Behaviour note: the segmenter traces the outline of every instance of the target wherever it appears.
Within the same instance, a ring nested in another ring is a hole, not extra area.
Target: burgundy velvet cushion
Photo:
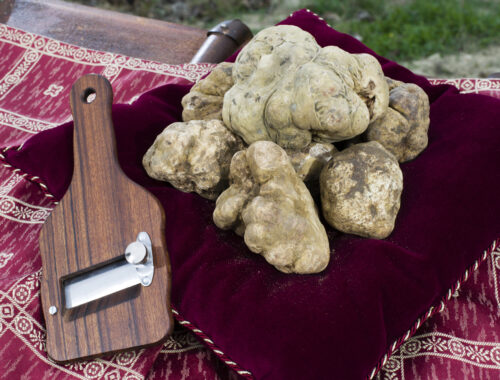
[[[460,95],[455,88],[448,86],[431,86],[428,81],[381,57],[377,57],[389,77],[421,85],[432,101],[428,148],[414,161],[403,164],[404,186],[400,210],[393,233],[386,240],[375,240],[339,233],[327,227],[333,254],[326,270],[318,275],[287,275],[279,272],[247,249],[242,239],[232,232],[218,230],[212,221],[214,203],[194,194],[185,194],[163,183],[148,178],[141,165],[142,155],[166,125],[180,119],[182,96],[190,90],[187,86],[167,85],[144,94],[132,105],[115,105],[113,111],[120,162],[129,176],[152,191],[161,201],[167,213],[166,234],[173,272],[172,300],[180,315],[201,329],[232,360],[259,379],[361,379],[367,377],[395,340],[404,335],[417,319],[438,303],[449,289],[500,234],[500,212],[498,192],[500,188],[500,100],[478,95]],[[68,185],[72,170],[71,147],[71,123],[33,136],[20,151],[7,152],[7,160],[31,174],[40,176],[56,196],[61,197]],[[313,34],[321,45],[337,45],[350,52],[372,52],[352,37],[335,31],[309,12],[299,11],[283,22],[297,25]]]

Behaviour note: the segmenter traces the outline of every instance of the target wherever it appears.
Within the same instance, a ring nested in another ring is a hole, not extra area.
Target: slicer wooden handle
[[[47,350],[50,357],[58,363],[156,343],[167,337],[173,326],[171,311],[169,305],[170,279],[170,269],[164,236],[164,212],[158,200],[151,194],[128,178],[122,171],[118,162],[111,116],[112,88],[106,78],[96,75],[87,75],[79,79],[73,86],[70,98],[74,121],[74,170],[71,184],[67,192],[44,224],[40,236],[40,251],[42,256],[43,272],[41,287],[42,303],[47,329]],[[64,288],[65,281],[114,261],[123,255],[128,244],[136,240],[137,234],[142,231],[147,232],[151,238],[155,271],[151,285],[146,287],[139,285],[71,309],[65,309]]]
[[[98,75],[88,75],[81,78],[74,83],[70,95],[70,103],[74,121],[74,170],[72,182],[73,187],[80,186],[86,191],[91,191],[102,184],[108,186],[110,185],[109,173],[119,169],[117,158],[113,127],[111,116],[111,109],[113,98],[113,92],[110,84],[105,78]],[[90,182],[81,180],[89,176]]]

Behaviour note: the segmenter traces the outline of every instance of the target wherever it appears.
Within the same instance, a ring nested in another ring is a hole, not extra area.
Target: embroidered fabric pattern
[[[468,78],[458,78],[456,79],[431,79],[429,80],[431,83],[436,85],[441,84],[447,84],[452,85],[459,89],[463,93],[469,93],[489,95],[489,96],[498,97],[498,93],[500,92],[500,79],[490,79]]]
[[[26,53],[23,58],[22,65],[16,65],[19,69],[15,70],[14,74],[5,77],[3,81],[11,82],[15,82],[14,77],[19,76],[27,70],[22,68],[27,65],[23,62],[34,63],[40,58],[41,54],[48,55],[77,63],[101,66],[106,66],[109,70],[103,74],[111,80],[122,69],[149,71],[153,73],[180,77],[191,80],[196,80],[207,73],[213,65],[209,64],[191,64],[173,65],[140,59],[112,53],[96,51],[68,44],[49,38],[32,34],[21,30],[4,25],[0,25],[0,42],[6,42],[26,49]]]
[[[168,83],[183,83],[197,81],[211,70],[214,64],[192,64],[172,65],[129,57],[118,54],[96,51],[71,45],[45,37],[32,34],[4,25],[0,25],[0,48],[3,60],[0,70],[0,141],[3,147],[19,145],[32,134],[59,125],[72,119],[69,107],[69,92],[75,78],[90,73],[102,74],[112,83],[115,96],[114,103],[131,103],[142,93],[155,87]],[[24,133],[11,131],[16,129]]]

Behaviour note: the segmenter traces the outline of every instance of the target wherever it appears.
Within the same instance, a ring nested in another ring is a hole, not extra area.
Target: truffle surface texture
[[[370,238],[383,239],[390,235],[393,229],[400,206],[400,198],[403,187],[403,176],[396,158],[381,145],[377,142],[368,142],[354,145],[334,155],[332,159],[323,169],[320,176],[320,190],[323,214],[328,223],[339,231]]]
[[[321,271],[327,266],[330,256],[329,242],[324,227],[320,221],[314,202],[307,188],[296,173],[285,151],[277,145],[268,141],[260,141],[252,144],[246,150],[236,153],[231,161],[230,174],[230,187],[222,193],[217,200],[213,218],[216,225],[223,229],[233,229],[239,234],[244,236],[244,241],[251,251],[260,254],[280,271],[287,273],[316,273]]]
[[[157,180],[166,181],[179,190],[186,192],[195,192],[208,199],[215,199],[228,185],[229,164],[234,153],[244,148],[244,145],[240,138],[228,130],[220,120],[200,120],[187,122],[177,122],[170,125],[159,135],[143,157],[143,165],[149,176]]]
[[[333,142],[349,139],[364,132],[370,122],[382,116],[388,107],[389,95],[388,86],[378,60],[367,54],[352,55],[337,47],[329,46],[322,49],[310,34],[295,26],[281,25],[262,30],[242,49],[233,67],[234,84],[224,95],[222,116],[225,124],[248,144],[263,140],[272,141],[287,149],[303,149],[312,141]]]
[[[296,172],[301,179],[305,182],[313,181],[318,179],[322,168],[332,157],[332,156],[337,150],[333,144],[317,142],[313,142],[301,150],[295,150],[287,149],[286,151]]]
[[[430,122],[430,108],[428,96],[419,86],[411,83],[405,83],[393,81],[390,85],[392,87],[390,94],[389,107],[384,115],[380,118],[370,123],[366,132],[367,141],[378,141],[388,150],[396,156],[399,162],[405,162],[413,159],[419,155],[427,146],[428,142],[428,130]]]
[[[211,71],[209,75],[195,84],[191,89],[189,93],[184,96],[181,102],[183,107],[182,118],[183,121],[198,120],[211,120],[215,119],[222,120],[222,107],[224,95],[227,90],[233,86],[232,72],[233,63],[224,62],[219,64]]]

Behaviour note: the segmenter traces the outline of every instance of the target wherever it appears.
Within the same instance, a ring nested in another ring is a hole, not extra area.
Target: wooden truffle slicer
[[[47,353],[55,362],[66,362],[160,342],[170,334],[173,324],[170,303],[170,268],[164,235],[165,216],[159,201],[151,194],[128,178],[122,171],[118,162],[111,116],[112,88],[106,78],[96,75],[87,75],[78,79],[71,89],[70,99],[74,122],[74,172],[70,187],[43,226],[40,236],[40,246],[43,268],[41,287],[42,305],[47,331]]]

